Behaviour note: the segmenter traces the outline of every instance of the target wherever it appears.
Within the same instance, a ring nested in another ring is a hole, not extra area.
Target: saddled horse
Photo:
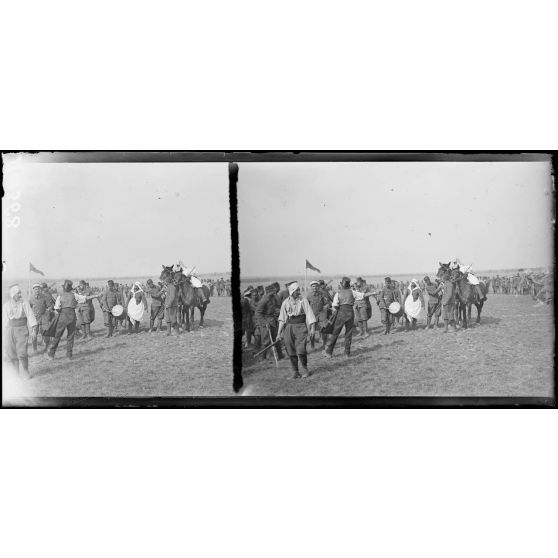
[[[166,284],[172,283],[179,290],[179,296],[177,316],[178,323],[187,331],[191,331],[191,326],[194,322],[194,314],[196,306],[200,311],[200,318],[199,327],[204,327],[204,316],[208,302],[204,302],[201,296],[197,293],[197,289],[192,286],[189,277],[183,274],[182,270],[174,272],[172,266],[163,266],[163,270],[160,277]],[[209,300],[209,288],[205,284],[200,288],[202,289],[207,301]]]
[[[464,329],[468,328],[468,321],[471,321],[471,309],[473,304],[477,307],[477,316],[476,323],[480,323],[480,317],[484,302],[475,289],[468,281],[467,276],[458,269],[451,269],[451,263],[443,264],[439,261],[440,265],[437,275],[440,278],[451,281],[456,286],[456,309],[455,313],[456,321],[462,323]],[[485,297],[488,294],[486,285],[480,281],[480,288]]]

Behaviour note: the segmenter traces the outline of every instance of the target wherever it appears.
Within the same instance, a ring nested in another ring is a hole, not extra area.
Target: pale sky
[[[227,163],[32,163],[7,160],[4,164],[4,187],[8,195],[19,193],[20,211],[8,214],[12,200],[3,199],[2,248],[5,278],[25,278],[30,262],[49,277],[64,277],[149,276],[158,273],[162,264],[172,265],[182,258],[187,265],[196,265],[199,274],[229,271],[231,267],[230,223]],[[20,216],[20,226],[9,228],[9,217]]]
[[[373,162],[369,163],[244,163],[239,165],[238,200],[241,273],[243,277],[258,276],[286,276],[304,273],[305,258],[325,274],[350,274],[356,272],[372,274],[406,273],[436,269],[438,262],[458,257],[478,270],[549,266],[553,264],[553,189],[548,162]]]

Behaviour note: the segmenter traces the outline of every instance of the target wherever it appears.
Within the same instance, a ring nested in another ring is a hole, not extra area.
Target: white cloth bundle
[[[142,300],[138,304],[134,296],[129,301],[127,309],[128,315],[131,320],[135,322],[141,322],[144,312],[144,305]]]

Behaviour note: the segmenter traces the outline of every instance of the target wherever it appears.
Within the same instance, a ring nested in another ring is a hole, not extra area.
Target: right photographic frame
[[[346,153],[279,152],[239,155],[236,160],[240,306],[236,316],[235,370],[242,373],[241,394],[261,406],[382,406],[553,406],[555,402],[554,245],[555,201],[552,153]]]

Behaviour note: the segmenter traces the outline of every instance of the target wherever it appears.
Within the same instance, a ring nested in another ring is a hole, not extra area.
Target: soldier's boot
[[[315,347],[315,337],[313,333],[311,336],[310,334],[310,345],[313,350]]]
[[[180,330],[179,325],[177,322],[175,325],[176,334],[179,335],[181,333]]]
[[[132,324],[129,320],[127,326],[127,333],[129,336],[132,332]]]
[[[327,339],[328,335],[324,333],[321,333],[321,338],[324,349],[327,343]]]
[[[107,338],[112,337],[113,331],[113,326],[108,325],[108,330],[105,336],[105,338]]]
[[[368,328],[368,324],[367,321],[362,322],[364,323],[365,336],[367,336],[369,332]]]
[[[307,362],[307,355],[305,354],[300,354],[302,355],[298,355],[298,359],[302,367],[302,379],[307,378],[312,374],[308,371]]]
[[[28,357],[24,357],[19,359],[19,372],[21,377],[25,380],[29,380],[31,377],[29,373],[28,366]]]
[[[90,324],[85,324],[83,325],[84,331],[84,336],[83,340],[84,342],[88,342],[90,339]]]
[[[149,332],[151,333],[153,332],[154,320],[150,319]]]
[[[390,326],[389,323],[385,323],[384,329],[384,333],[382,334],[386,335],[389,334],[390,330]]]
[[[45,352],[49,353],[48,352],[49,346],[50,346],[51,338],[47,336],[43,338],[45,346]]]
[[[292,379],[297,379],[301,377],[298,366],[298,358],[295,354],[295,356],[290,356],[290,360],[292,369],[293,370],[293,374]]]
[[[439,316],[437,317],[435,317],[435,321],[434,328],[438,328],[439,324],[439,320],[440,320]]]
[[[167,323],[167,331],[166,335],[169,336],[171,335],[172,331],[172,325],[171,323]]]
[[[162,332],[162,320],[158,320],[157,323],[155,330],[155,332],[158,332],[160,329]]]
[[[427,320],[425,329],[428,330],[430,329],[431,325],[431,317],[427,317]]]

